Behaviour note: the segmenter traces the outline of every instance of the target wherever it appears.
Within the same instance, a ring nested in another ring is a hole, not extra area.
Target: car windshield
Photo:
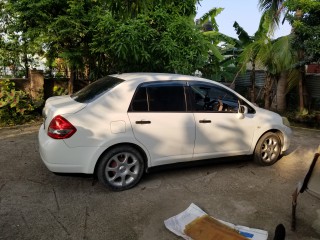
[[[117,85],[124,81],[124,80],[118,78],[107,76],[96,81],[85,87],[79,91],[71,95],[71,98],[76,101],[82,103],[89,103],[93,101],[99,97],[106,92],[113,88]]]

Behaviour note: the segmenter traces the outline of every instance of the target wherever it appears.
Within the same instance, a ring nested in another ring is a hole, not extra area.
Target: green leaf
[[[12,89],[7,95],[8,98],[11,102],[14,98],[16,93],[14,89]]]
[[[0,108],[6,106],[8,103],[4,101],[0,101]]]
[[[235,21],[233,25],[233,26],[235,29],[239,39],[241,41],[244,46],[249,44],[253,42],[252,36],[251,38],[248,33]]]
[[[202,24],[206,23],[210,21],[212,25],[213,29],[213,30],[218,31],[218,25],[215,19],[224,9],[225,8],[213,8],[206,13],[200,18],[200,23]]]
[[[213,45],[210,45],[210,50],[213,55],[220,61],[222,61],[224,58],[220,52],[217,46]]]

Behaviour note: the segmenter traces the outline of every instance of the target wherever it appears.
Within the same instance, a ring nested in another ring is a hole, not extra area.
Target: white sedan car
[[[113,190],[118,191],[128,189],[136,185],[148,169],[160,165],[199,160],[244,155],[253,155],[254,161],[261,165],[271,165],[277,161],[281,153],[288,149],[291,131],[288,121],[275,113],[259,108],[231,89],[219,83],[209,80],[192,76],[172,74],[150,73],[127,73],[108,76],[94,82],[71,96],[64,96],[52,97],[47,100],[43,111],[44,117],[44,122],[40,128],[38,137],[41,157],[44,163],[50,171],[60,173],[76,173],[95,174],[103,184]]]

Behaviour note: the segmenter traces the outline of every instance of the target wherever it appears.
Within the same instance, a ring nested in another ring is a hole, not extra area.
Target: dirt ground
[[[305,192],[299,196],[297,210],[297,231],[290,231],[291,213],[291,196],[299,180],[302,180],[320,143],[320,131],[297,128],[293,128],[292,144],[287,154],[271,167],[259,167],[246,157],[225,163],[214,163],[209,165],[158,171],[145,175],[139,185],[132,189],[122,192],[112,192],[93,180],[92,176],[74,175],[56,175],[48,171],[39,157],[37,138],[39,123],[12,128],[0,128],[0,239],[120,239],[158,240],[181,239],[165,228],[164,221],[186,209],[193,202],[212,216],[232,223],[265,230],[269,232],[269,239],[273,239],[274,231],[277,224],[282,223],[286,228],[288,240],[303,240],[320,239],[320,200]]]

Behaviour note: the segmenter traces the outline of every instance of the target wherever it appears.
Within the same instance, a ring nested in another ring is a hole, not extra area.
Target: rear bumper
[[[39,151],[41,158],[43,162],[50,171],[60,173],[81,173],[92,174],[95,166],[91,166],[92,162],[93,154],[96,150],[96,148],[88,147],[90,148],[84,147],[69,148],[63,140],[58,140],[50,138],[46,133],[42,124],[39,130],[38,137],[39,147]]]

